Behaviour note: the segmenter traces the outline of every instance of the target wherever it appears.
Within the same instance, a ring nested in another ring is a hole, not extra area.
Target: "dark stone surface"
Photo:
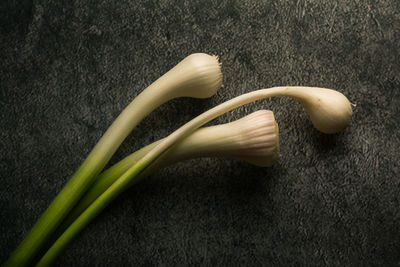
[[[220,159],[193,160],[170,167],[153,175],[121,196],[94,221],[67,249],[57,262],[59,266],[197,265],[288,266],[397,266],[400,262],[400,178],[400,137],[399,124],[400,102],[400,28],[399,1],[255,1],[68,1],[5,1],[0,4],[0,262],[4,261],[29,230],[121,110],[144,88],[190,53],[203,52],[219,55],[223,66],[224,86],[214,98],[207,100],[178,99],[166,104],[146,118],[124,143],[112,160],[116,161],[143,145],[163,137],[199,113],[227,99],[256,89],[278,85],[306,85],[338,89],[356,104],[352,124],[345,132],[335,135],[322,135],[313,128],[301,106],[291,99],[279,98],[257,102],[229,113],[212,123],[220,123],[235,119],[261,108],[272,109],[280,126],[282,158],[271,168],[258,168],[239,161]]]

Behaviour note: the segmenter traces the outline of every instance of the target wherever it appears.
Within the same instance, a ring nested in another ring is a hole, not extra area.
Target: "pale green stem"
[[[304,90],[327,90],[327,89],[308,87],[274,87],[274,88],[258,90],[250,93],[244,94],[219,105],[200,115],[184,125],[167,137],[129,169],[89,206],[70,226],[57,240],[42,258],[37,266],[47,266],[51,264],[67,244],[99,213],[118,195],[126,189],[130,183],[134,182],[139,177],[138,175],[142,172],[178,141],[185,137],[204,124],[221,115],[233,109],[245,104],[258,100],[275,96],[290,96],[302,101],[303,105],[308,104],[307,95],[303,94]],[[308,105],[308,109],[313,108]]]

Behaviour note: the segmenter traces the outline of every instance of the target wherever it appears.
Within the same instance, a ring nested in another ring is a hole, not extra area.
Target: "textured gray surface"
[[[166,135],[202,111],[234,96],[260,88],[278,85],[307,85],[338,89],[357,105],[351,126],[342,134],[327,136],[314,130],[301,106],[291,99],[276,98],[251,104],[218,119],[214,123],[229,121],[261,108],[272,109],[280,126],[282,158],[271,168],[258,168],[238,161],[219,159],[202,159],[178,164],[153,175],[124,194],[94,221],[68,248],[56,264],[62,266],[158,265],[240,265],[253,266],[266,265],[283,266],[396,265],[400,263],[399,153],[400,61],[400,1],[392,1],[185,1],[18,1],[0,2],[0,241],[0,262],[4,261],[77,168],[119,112],[145,87],[191,52],[218,54],[223,65],[224,87],[210,100],[179,99],[166,104],[146,118],[124,143],[111,162],[115,162],[141,146]]]

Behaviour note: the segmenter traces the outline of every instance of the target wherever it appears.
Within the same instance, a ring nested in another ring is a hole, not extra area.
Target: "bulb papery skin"
[[[271,166],[280,157],[279,142],[279,130],[272,111],[266,110],[259,110],[238,120],[225,124],[201,128],[176,145],[168,154],[169,158],[174,161],[198,157],[229,157],[244,160],[254,165],[261,166]]]
[[[285,95],[291,96],[297,99],[304,107],[308,113],[313,125],[320,131],[327,134],[333,134],[342,131],[350,124],[352,115],[352,109],[351,104],[347,98],[341,93],[337,91],[329,89],[314,87],[305,87],[301,88],[297,87],[289,87],[285,89]]]
[[[154,84],[155,86],[169,84],[167,91],[161,93],[167,95],[169,99],[180,97],[208,98],[214,95],[222,85],[222,78],[221,65],[218,60],[218,57],[202,53],[196,53],[188,56],[179,63],[168,72],[158,79]]]

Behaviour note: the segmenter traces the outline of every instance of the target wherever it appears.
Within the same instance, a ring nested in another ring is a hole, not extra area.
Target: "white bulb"
[[[214,95],[222,85],[222,78],[221,65],[218,60],[218,56],[213,56],[202,53],[196,53],[188,56],[184,59],[168,72],[158,79],[155,83],[162,84],[164,88],[168,84],[168,89],[162,93],[167,95],[171,98],[183,97],[204,98],[208,98]]]
[[[280,157],[279,148],[279,130],[272,111],[266,110],[260,110],[233,122],[225,124],[201,128],[180,142],[169,152],[168,157],[175,162],[179,160],[198,157],[227,157],[241,159],[258,166],[270,166]]]
[[[305,108],[308,113],[313,124],[319,131],[329,134],[336,133],[345,129],[351,123],[352,111],[351,104],[347,98],[341,93],[337,91],[329,89],[314,87],[286,87],[283,94],[289,96],[296,98]]]

